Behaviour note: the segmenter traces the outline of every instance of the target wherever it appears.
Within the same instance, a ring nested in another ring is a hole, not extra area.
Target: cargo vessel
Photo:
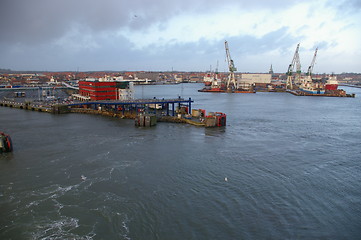
[[[213,81],[213,77],[211,73],[207,73],[209,74],[206,74],[206,77],[205,75],[203,79],[205,86],[211,86]]]
[[[299,86],[299,91],[309,94],[325,94],[325,88],[323,83],[319,81],[314,81],[310,75],[307,76],[301,79],[301,83]]]
[[[325,90],[337,90],[338,86],[338,84],[337,77],[334,75],[333,75],[329,77],[325,85]]]

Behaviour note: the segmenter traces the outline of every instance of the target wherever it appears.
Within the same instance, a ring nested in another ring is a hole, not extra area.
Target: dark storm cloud
[[[273,26],[274,31],[269,30],[256,36],[252,35],[252,31],[241,32],[238,36],[234,36],[234,32],[226,33],[222,36],[214,36],[210,35],[200,36],[200,40],[188,39],[184,41],[180,39],[166,40],[173,38],[169,34],[176,32],[169,29],[172,18],[181,19],[192,19],[192,16],[203,15],[211,16],[238,9],[240,14],[250,12],[260,16],[266,22],[276,14],[281,14],[290,7],[301,2],[294,0],[255,0],[251,1],[229,0],[222,1],[210,0],[152,0],[134,0],[130,1],[116,0],[0,0],[0,68],[9,68],[19,70],[44,70],[55,71],[80,69],[80,71],[95,70],[139,70],[166,71],[173,68],[178,70],[205,71],[212,65],[214,69],[218,59],[220,70],[225,70],[225,61],[224,39],[229,42],[232,56],[235,60],[239,71],[248,71],[267,70],[272,62],[282,72],[288,65],[297,43],[308,37],[293,32],[305,32],[305,26],[301,19],[296,31],[284,26],[290,26],[287,22],[281,23],[277,26]],[[339,6],[344,8],[343,13],[352,9],[360,9],[359,1],[345,1]],[[332,47],[334,43],[320,39],[316,45],[323,49]],[[151,36],[149,42],[143,42],[141,49],[135,45],[139,42],[139,36]],[[272,59],[263,59],[270,53],[275,53],[278,64]],[[310,18],[323,9],[315,9],[309,13]],[[156,42],[157,37],[162,40],[162,33],[168,34],[164,41]],[[334,8],[322,0],[319,5]],[[151,29],[156,29],[157,36],[152,36]],[[263,9],[268,10],[263,12],[257,11]],[[234,22],[236,30],[236,25],[241,23]],[[315,49],[304,49],[310,51]]]
[[[105,38],[99,36],[94,40],[103,42],[103,44],[95,48],[80,48],[75,51],[72,50],[60,45],[55,45],[39,44],[29,48],[19,47],[7,48],[0,46],[0,51],[2,54],[0,60],[0,68],[5,67],[12,69],[21,70],[60,71],[69,70],[76,71],[78,67],[80,71],[93,70],[121,70],[127,67],[141,66],[138,64],[139,56],[145,56],[137,51],[132,51],[130,42],[122,37],[112,38]]]
[[[3,0],[1,3],[0,17],[1,15],[0,28],[0,32],[5,33],[1,38],[2,41],[7,41],[27,43],[46,42],[52,39],[61,37],[75,25],[96,31],[112,29],[112,28],[126,25],[129,20],[125,4],[122,6],[121,2],[108,0],[102,1],[89,1],[83,0],[77,1],[65,0],[61,1],[51,0],[36,0],[32,1],[10,0]]]
[[[10,43],[27,43],[31,44],[47,42],[61,37],[75,27],[81,32],[84,28],[96,34],[103,31],[115,30],[123,27],[127,27],[134,30],[141,30],[146,28],[153,23],[167,21],[168,19],[184,12],[197,13],[201,13],[210,9],[215,9],[229,5],[242,8],[275,8],[289,6],[293,1],[280,0],[272,1],[261,0],[247,1],[241,1],[231,0],[225,1],[207,0],[192,1],[194,0],[155,0],[151,1],[145,0],[133,0],[131,1],[121,0],[32,0],[2,0],[0,4],[0,41]]]

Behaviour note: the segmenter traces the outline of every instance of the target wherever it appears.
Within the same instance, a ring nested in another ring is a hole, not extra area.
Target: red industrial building
[[[79,93],[81,96],[88,97],[92,100],[117,100],[121,99],[121,95],[122,90],[130,88],[129,87],[129,82],[111,81],[88,80],[83,80],[85,81],[79,81]]]

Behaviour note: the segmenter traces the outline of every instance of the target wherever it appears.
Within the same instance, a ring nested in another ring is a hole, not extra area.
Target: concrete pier
[[[156,125],[157,121],[162,122],[187,123],[196,126],[208,127],[225,126],[225,114],[216,116],[216,115],[205,116],[205,110],[200,109],[192,111],[191,107],[193,102],[190,98],[186,100],[181,98],[173,99],[155,99],[143,99],[120,101],[105,101],[73,102],[69,104],[52,104],[33,102],[18,102],[10,99],[0,100],[0,106],[14,108],[57,114],[72,113],[79,113],[100,115],[112,117],[134,119],[135,119],[135,126],[145,126],[147,127]]]

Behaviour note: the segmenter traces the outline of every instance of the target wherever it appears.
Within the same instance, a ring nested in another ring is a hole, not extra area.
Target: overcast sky
[[[319,47],[314,73],[322,73],[361,72],[361,0],[217,0],[57,0],[0,0],[0,68],[9,68],[15,70],[66,71],[111,70],[119,71],[124,70],[167,71],[174,69],[180,71],[205,71],[215,69],[218,61],[220,71],[226,71],[224,40],[228,41],[232,57],[239,72],[268,72],[271,63],[275,72],[285,72],[292,59],[296,46],[300,42],[300,55],[302,70],[306,71],[312,59],[315,48]]]

